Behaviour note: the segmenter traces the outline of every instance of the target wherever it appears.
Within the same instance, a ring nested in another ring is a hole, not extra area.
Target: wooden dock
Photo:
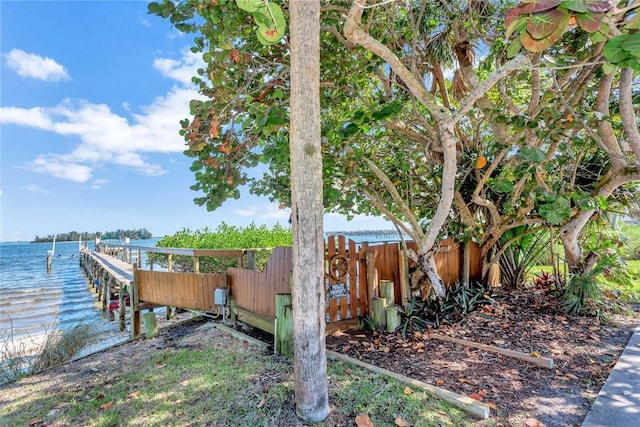
[[[80,258],[80,264],[98,296],[99,301],[104,312],[108,311],[111,319],[113,319],[114,311],[118,310],[121,330],[126,329],[125,318],[125,312],[126,296],[129,294],[134,277],[134,266],[113,256],[98,252],[91,251],[85,248],[81,251]]]

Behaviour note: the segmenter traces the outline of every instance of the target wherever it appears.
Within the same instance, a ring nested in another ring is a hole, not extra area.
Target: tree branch
[[[633,77],[633,71],[629,68],[623,68],[621,72],[619,85],[620,107],[621,119],[626,136],[630,147],[636,157],[636,159],[640,161],[640,132],[638,129],[633,107],[632,91]]]

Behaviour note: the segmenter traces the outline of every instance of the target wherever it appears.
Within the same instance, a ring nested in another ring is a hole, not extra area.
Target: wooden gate
[[[360,262],[355,242],[351,239],[347,242],[345,236],[328,236],[325,257],[325,298],[327,302],[326,313],[327,324],[352,319],[357,319],[365,316],[367,312],[366,275],[366,270]]]

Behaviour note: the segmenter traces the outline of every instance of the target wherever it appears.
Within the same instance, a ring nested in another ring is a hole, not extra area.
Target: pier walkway
[[[91,252],[91,256],[97,260],[101,264],[110,272],[114,279],[121,283],[130,283],[133,279],[133,266],[112,256],[97,252]]]

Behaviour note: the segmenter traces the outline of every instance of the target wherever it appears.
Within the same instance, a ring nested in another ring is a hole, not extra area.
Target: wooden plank
[[[245,341],[261,348],[265,349],[270,345],[266,343],[255,338],[249,336],[241,332],[224,325],[220,324],[216,324],[216,328],[243,341]]]
[[[376,290],[377,283],[376,285],[377,276],[375,266],[375,253],[370,251],[365,252],[366,268],[366,287],[367,295],[368,317],[373,318],[372,304],[373,298],[377,297]]]
[[[554,367],[554,363],[553,359],[545,357],[537,357],[532,355],[517,351],[484,344],[439,334],[430,334],[429,337],[462,345],[481,349],[525,361],[541,367],[552,369]]]
[[[407,308],[411,297],[410,284],[408,274],[408,268],[407,257],[404,250],[400,249],[399,254],[399,269],[400,291],[400,304],[403,308]]]
[[[359,264],[355,241],[349,239],[349,263],[350,267],[349,276],[349,292],[350,296],[349,317],[352,318],[356,318],[358,315],[357,311],[359,300],[359,296],[357,292],[358,278],[358,264]]]
[[[349,278],[349,274],[351,269],[351,264],[346,246],[346,240],[344,235],[338,235],[338,253],[342,256],[344,256],[347,261],[347,271],[344,277],[344,286],[348,285]],[[348,318],[348,311],[349,307],[347,298],[343,297],[338,300],[340,315],[340,319],[343,320]]]
[[[489,406],[485,403],[474,400],[467,396],[458,394],[405,376],[367,363],[333,351],[327,350],[327,358],[341,361],[365,368],[373,372],[391,377],[401,382],[420,389],[447,402],[468,412],[483,419],[489,418],[490,412]]]

